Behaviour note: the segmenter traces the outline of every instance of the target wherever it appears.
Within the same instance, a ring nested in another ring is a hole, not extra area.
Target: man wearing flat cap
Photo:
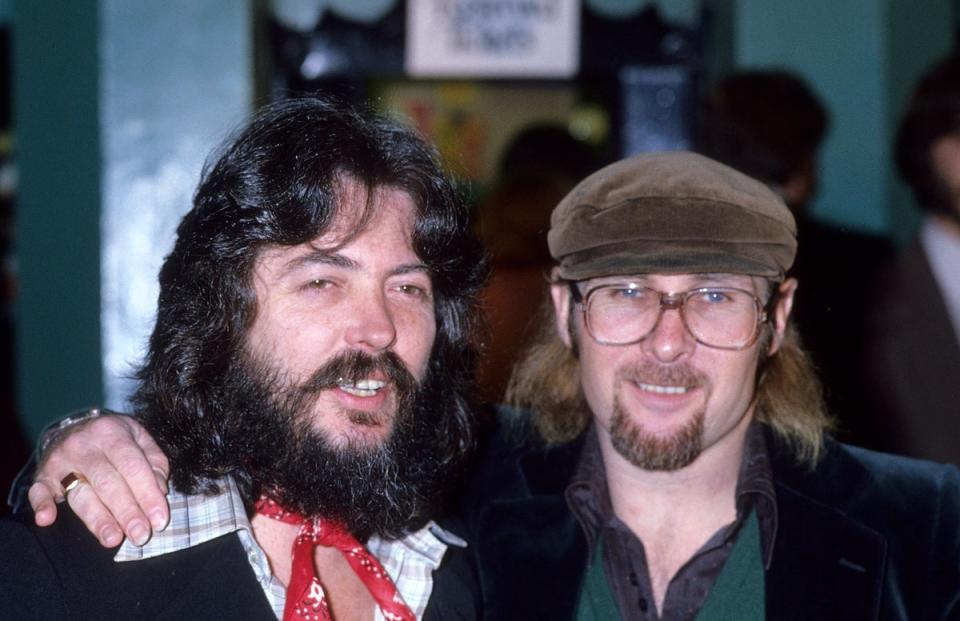
[[[555,265],[545,332],[515,371],[507,399],[526,410],[543,443],[488,444],[466,513],[473,516],[473,542],[488,619],[960,619],[960,474],[955,468],[885,456],[838,444],[824,434],[830,422],[822,406],[820,387],[789,318],[798,282],[786,276],[796,252],[795,223],[785,204],[764,185],[714,161],[691,153],[644,154],[606,167],[580,183],[554,210],[548,240]]]
[[[507,394],[514,407],[502,412],[500,433],[489,434],[462,505],[486,620],[550,619],[705,620],[714,619],[960,619],[960,473],[956,468],[876,454],[830,440],[819,384],[789,320],[798,282],[786,276],[796,252],[795,222],[783,202],[762,184],[710,159],[688,153],[645,154],[607,166],[582,182],[554,209],[548,241],[555,261],[542,337],[518,366]]]

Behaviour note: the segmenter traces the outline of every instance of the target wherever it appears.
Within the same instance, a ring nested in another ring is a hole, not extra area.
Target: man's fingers
[[[133,435],[146,460],[149,471],[140,472],[140,463],[135,464],[136,471],[131,470],[127,480],[140,506],[149,518],[154,529],[161,530],[165,527],[169,519],[169,512],[166,497],[168,490],[169,462],[166,456],[150,435],[138,423]],[[120,470],[126,474],[126,470]],[[141,485],[141,476],[143,480]]]
[[[111,464],[94,470],[87,477],[89,484],[86,491],[92,490],[98,498],[96,503],[75,503],[73,491],[66,497],[72,508],[79,513],[81,507],[93,506],[99,517],[100,506],[105,508],[127,536],[137,545],[143,545],[150,538],[152,531],[151,522],[127,482],[131,478],[132,463],[121,460],[118,465]],[[150,485],[156,488],[156,481],[151,470],[148,470]],[[130,484],[142,484],[138,478],[138,482]],[[98,536],[100,532],[94,531]]]
[[[28,499],[35,513],[34,519],[36,524],[41,527],[50,525],[55,521],[57,514],[57,509],[56,502],[61,499],[58,495],[59,486],[56,484],[51,484],[47,481],[38,480],[32,485],[28,491]]]
[[[132,417],[108,415],[93,418],[67,430],[40,465],[37,480],[45,482],[49,493],[52,488],[54,497],[63,492],[59,482],[70,473],[81,474],[87,480],[68,494],[68,504],[104,545],[116,545],[124,532],[135,544],[141,545],[148,540],[154,528],[164,528],[170,516],[165,497],[167,489],[166,476],[169,471],[168,461],[154,441]],[[38,502],[44,502],[42,519],[47,520],[49,501],[42,490],[35,493]]]
[[[110,512],[101,502],[95,493],[92,484],[84,482],[76,486],[67,496],[67,501],[86,526],[97,538],[104,547],[113,547],[119,545],[123,539],[123,534],[120,529],[119,525]]]
[[[151,438],[145,433],[140,437],[134,436],[139,444],[132,445],[127,441],[105,446],[105,451],[116,469],[103,474],[108,478],[103,481],[103,492],[100,486],[95,486],[97,493],[120,523],[127,534],[136,544],[142,545],[150,535],[152,529],[160,530],[166,526],[168,519],[165,478],[157,475],[165,474],[167,466],[166,459]],[[123,488],[117,490],[118,496],[105,495],[107,485]],[[114,472],[122,476],[111,476]]]

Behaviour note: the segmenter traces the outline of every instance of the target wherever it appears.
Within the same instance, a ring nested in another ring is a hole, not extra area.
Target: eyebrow
[[[359,265],[356,261],[337,253],[319,249],[314,249],[307,253],[294,258],[288,261],[283,267],[282,274],[286,275],[304,266],[318,264],[327,265],[347,269],[359,269]]]
[[[319,264],[343,269],[354,270],[361,270],[361,264],[354,260],[341,254],[320,249],[316,249],[288,261],[283,268],[281,276],[285,276],[304,266]],[[390,270],[390,275],[398,275],[421,272],[430,274],[430,267],[424,263],[411,263],[396,266]]]

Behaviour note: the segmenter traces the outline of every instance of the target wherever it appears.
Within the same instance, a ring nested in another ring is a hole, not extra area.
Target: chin
[[[333,425],[318,421],[314,426],[315,431],[323,436],[330,445],[335,448],[360,447],[376,448],[385,444],[391,436],[393,429],[393,418],[385,416],[371,417],[369,412],[358,412],[351,411],[337,417],[337,421]]]

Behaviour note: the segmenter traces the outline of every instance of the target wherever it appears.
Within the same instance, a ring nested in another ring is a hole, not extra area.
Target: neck
[[[613,448],[608,434],[600,431],[600,443],[608,486],[614,513],[628,525],[654,520],[670,520],[673,516],[689,523],[690,515],[685,514],[685,507],[700,505],[709,506],[708,514],[721,514],[731,520],[735,517],[735,492],[743,454],[746,431],[753,417],[752,408],[725,437],[705,449],[694,462],[683,468],[673,471],[652,471],[639,468],[626,460]]]
[[[706,448],[694,462],[679,470],[668,472],[642,470],[624,459],[613,447],[608,434],[600,431],[600,441],[609,493],[614,513],[643,543],[657,608],[661,610],[667,587],[675,574],[713,534],[736,519],[736,489],[744,448],[746,432],[754,413],[751,408],[733,430],[717,442]]]
[[[951,215],[936,213],[931,216],[935,223],[943,230],[956,238],[960,239],[960,216],[955,217],[951,217]]]

